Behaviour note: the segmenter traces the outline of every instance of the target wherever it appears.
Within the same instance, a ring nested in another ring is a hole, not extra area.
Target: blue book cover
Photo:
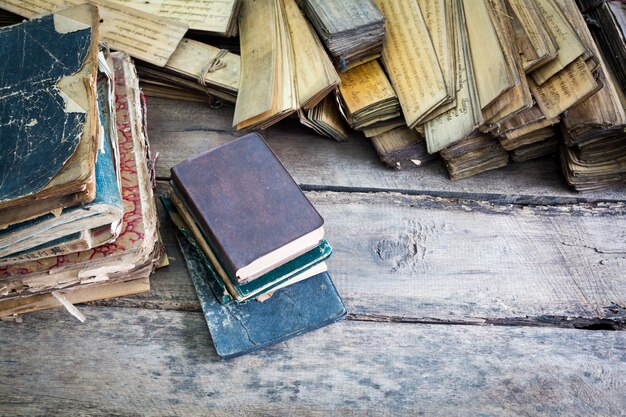
[[[0,29],[0,127],[0,203],[39,193],[53,179],[75,152],[81,139],[86,120],[86,114],[79,112],[66,112],[64,100],[59,92],[58,80],[77,73],[89,58],[92,41],[92,28],[60,33],[55,29],[55,16],[50,15],[19,24]]]
[[[76,221],[89,219],[105,215],[101,220],[95,219],[89,228],[102,226],[112,221],[111,213],[116,211],[120,220],[123,213],[123,206],[113,148],[115,138],[110,137],[107,127],[112,121],[107,111],[108,87],[110,80],[102,75],[98,82],[98,110],[101,123],[104,128],[103,147],[99,151],[95,166],[96,187],[95,191],[96,196],[93,201],[81,205],[63,209],[61,215],[47,214],[34,219],[12,225],[5,229],[0,231],[0,255],[2,259],[15,257],[46,248],[53,248],[63,243],[72,242],[85,228],[85,221],[78,223],[73,232],[69,232],[65,229],[65,236],[60,236],[54,229]],[[11,246],[28,241],[34,234],[28,230],[37,230],[39,235],[44,231],[50,235],[50,241],[15,252],[10,252]],[[17,231],[22,232],[18,236]]]
[[[276,291],[272,297],[263,302],[254,301],[244,304],[223,304],[215,294],[222,290],[215,279],[206,279],[214,274],[207,266],[201,252],[178,233],[177,238],[201,305],[217,354],[224,359],[232,358],[267,347],[296,336],[328,325],[344,318],[347,313],[346,309],[328,273],[322,273]]]

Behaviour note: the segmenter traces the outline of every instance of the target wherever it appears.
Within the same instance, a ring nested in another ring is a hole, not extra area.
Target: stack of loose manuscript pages
[[[626,182],[626,157],[623,76],[625,10],[618,1],[579,0],[581,9],[595,22],[594,33],[605,53],[599,51],[575,0],[240,0],[183,3],[178,1],[94,0],[101,16],[101,38],[111,49],[123,50],[135,58],[145,94],[215,104],[235,103],[233,126],[239,129],[266,128],[291,115],[322,135],[344,142],[353,128],[371,139],[383,162],[396,169],[420,166],[441,155],[452,179],[464,178],[488,170],[558,152],[567,182],[580,191],[592,190]],[[16,0],[0,0],[0,7],[11,13],[2,14],[0,22],[14,22],[17,15],[32,18],[86,0],[36,0],[26,3]],[[241,56],[197,40],[199,34],[212,35],[211,39],[239,35]]]
[[[367,59],[349,64],[336,55],[333,32],[354,33],[366,22],[377,22],[377,12],[369,0],[325,1],[301,0],[299,11],[290,0],[262,0],[253,2],[243,1],[240,19],[242,73],[234,123],[237,128],[257,127],[264,128],[296,112],[304,124],[324,133],[313,121],[323,118],[336,128],[328,136],[345,141],[339,118],[332,117],[334,98],[322,101],[312,112],[310,107],[337,82],[317,41],[310,38],[316,31],[340,73],[336,101],[340,113],[352,129],[361,131],[372,140],[383,161],[394,168],[420,166],[438,153],[444,160],[453,180],[508,165],[510,159],[519,162],[553,153],[560,153],[565,176],[570,184],[581,191],[605,187],[626,181],[626,146],[623,96],[594,41],[574,0],[374,0],[374,4],[383,15],[385,31],[380,60]],[[601,6],[614,14],[608,18],[624,23],[624,7],[614,4]],[[623,47],[623,29],[615,22],[611,27],[620,35],[608,37]],[[373,41],[371,47],[362,46],[360,50],[376,50],[375,36],[363,38],[363,42]],[[302,19],[301,13],[306,14],[310,22]]]
[[[396,169],[420,166],[441,155],[452,179],[464,178],[488,170],[558,152],[565,176],[570,185],[584,192],[626,182],[626,151],[623,76],[625,9],[619,1],[579,0],[580,10],[574,0],[216,0],[201,2],[118,0],[93,0],[101,16],[101,38],[112,49],[125,51],[137,60],[138,71],[145,94],[184,100],[235,104],[233,126],[238,129],[266,128],[287,117],[295,117],[319,134],[343,141],[348,139],[352,127],[371,139],[383,162]],[[0,0],[0,7],[9,12],[0,16],[0,22],[14,22],[17,15],[32,18],[85,0],[34,0],[26,3],[16,0]],[[241,56],[200,41],[202,33],[212,40],[239,35]],[[586,24],[580,9],[594,22],[594,33],[605,53],[600,52]]]
[[[372,142],[386,164],[399,169],[423,165],[438,154],[443,158],[452,178],[461,178],[506,165],[511,160],[519,162],[552,153],[560,153],[566,179],[578,190],[593,190],[626,181],[624,133],[624,76],[620,73],[624,57],[624,5],[617,1],[559,0],[215,0],[200,2],[120,0],[92,0],[99,10],[101,39],[111,49],[125,51],[135,59],[144,91],[149,95],[213,103],[235,103],[233,125],[238,129],[266,128],[287,117],[295,117],[320,134],[342,141],[350,136],[350,128],[363,132]],[[0,24],[14,23],[17,16],[34,18],[87,0],[0,0]],[[223,39],[239,35],[241,56],[196,39]],[[594,22],[593,32],[604,52],[599,51],[580,10]]]

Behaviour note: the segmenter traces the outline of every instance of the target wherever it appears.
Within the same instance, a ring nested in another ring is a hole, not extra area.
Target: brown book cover
[[[240,281],[252,279],[259,275],[261,271],[246,275],[241,269],[297,240],[320,230],[324,221],[259,134],[251,133],[186,161],[172,168],[172,178],[178,191],[186,202],[203,232],[209,240],[229,275]],[[265,271],[284,263],[318,244],[318,240],[304,247],[298,247],[282,258],[265,267]]]

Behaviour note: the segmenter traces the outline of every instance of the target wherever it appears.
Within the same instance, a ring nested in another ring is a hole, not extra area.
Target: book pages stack
[[[327,273],[326,260],[333,252],[324,237],[323,220],[259,134],[251,133],[192,158],[172,168],[171,192],[161,200],[179,231],[179,241],[191,272],[201,269],[201,275],[194,280],[218,353],[223,356],[233,356],[266,344],[260,343],[249,347],[250,337],[235,342],[223,333],[230,333],[227,327],[213,319],[225,309],[236,314],[252,310],[259,316],[247,317],[248,328],[263,327],[275,318],[271,314],[285,302],[296,308],[310,296],[323,290],[323,296],[314,302],[333,305],[332,311],[314,309],[284,323],[276,324],[278,334],[267,342],[273,342],[293,334],[291,325],[313,327],[336,321],[345,315],[345,310]],[[233,352],[224,346],[223,338],[238,346]],[[319,283],[310,285],[311,280]]]
[[[344,71],[379,57],[385,34],[385,25],[383,16],[372,0],[303,0],[302,5],[305,12],[339,69]]]
[[[82,5],[0,30],[4,68],[0,89],[12,92],[0,98],[0,134],[3,138],[0,162],[0,317],[62,305],[75,313],[74,303],[149,290],[148,278],[163,253],[157,238],[156,215],[152,198],[152,184],[147,166],[147,149],[137,79],[129,57],[123,54],[110,55],[106,49],[98,51],[98,13],[94,6]]]
[[[301,109],[310,110],[322,101],[337,85],[339,81],[338,75],[310,24],[305,19],[295,0],[243,0],[239,19],[241,46],[241,62],[240,83],[233,124],[237,129],[258,128],[264,129],[270,126]]]
[[[398,169],[405,169],[419,167],[437,158],[437,154],[431,154],[427,152],[425,140],[424,136],[414,129],[410,129],[405,126],[400,126],[372,137],[371,140],[382,162],[391,168]]]

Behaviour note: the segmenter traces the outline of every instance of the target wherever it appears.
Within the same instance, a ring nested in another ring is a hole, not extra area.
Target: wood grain
[[[398,171],[387,168],[378,158],[372,144],[359,133],[353,132],[348,142],[340,143],[323,138],[304,128],[295,120],[286,120],[262,133],[272,148],[298,183],[305,189],[314,189],[345,191],[397,191],[410,194],[427,194],[440,197],[452,197],[491,201],[501,203],[542,204],[559,204],[583,201],[626,201],[626,187],[600,192],[581,194],[569,190],[560,170],[558,160],[548,157],[520,164],[511,164],[505,168],[459,181],[451,181],[443,164],[436,162],[415,170]],[[169,171],[172,166],[203,151],[241,135],[246,132],[234,132],[230,126],[233,109],[229,105],[217,110],[199,103],[182,103],[164,99],[150,98],[148,102],[148,119],[152,148],[161,153],[157,166],[157,175],[161,178],[169,178]]]
[[[624,376],[626,369],[626,333],[551,329],[341,322],[268,349],[226,362],[217,360],[206,325],[200,313],[85,307],[81,308],[88,320],[82,325],[61,310],[42,312],[26,317],[23,323],[0,324],[0,380],[12,382],[0,384],[0,415],[207,415],[274,416],[279,415],[332,416],[459,415],[503,416],[515,415],[556,416],[624,415],[626,404]]]
[[[459,202],[455,200],[385,193],[369,194],[321,192],[306,192],[324,218],[327,237],[335,252],[328,262],[330,273],[353,318],[367,320],[449,323],[549,325],[572,327],[602,325],[611,328],[626,328],[626,278],[622,272],[626,265],[626,209],[623,204],[525,207],[484,203]],[[151,280],[151,293],[106,302],[106,305],[199,311],[199,305],[174,237],[174,227],[162,216],[160,224],[172,265],[158,272]],[[160,193],[166,190],[165,183],[160,183]]]

